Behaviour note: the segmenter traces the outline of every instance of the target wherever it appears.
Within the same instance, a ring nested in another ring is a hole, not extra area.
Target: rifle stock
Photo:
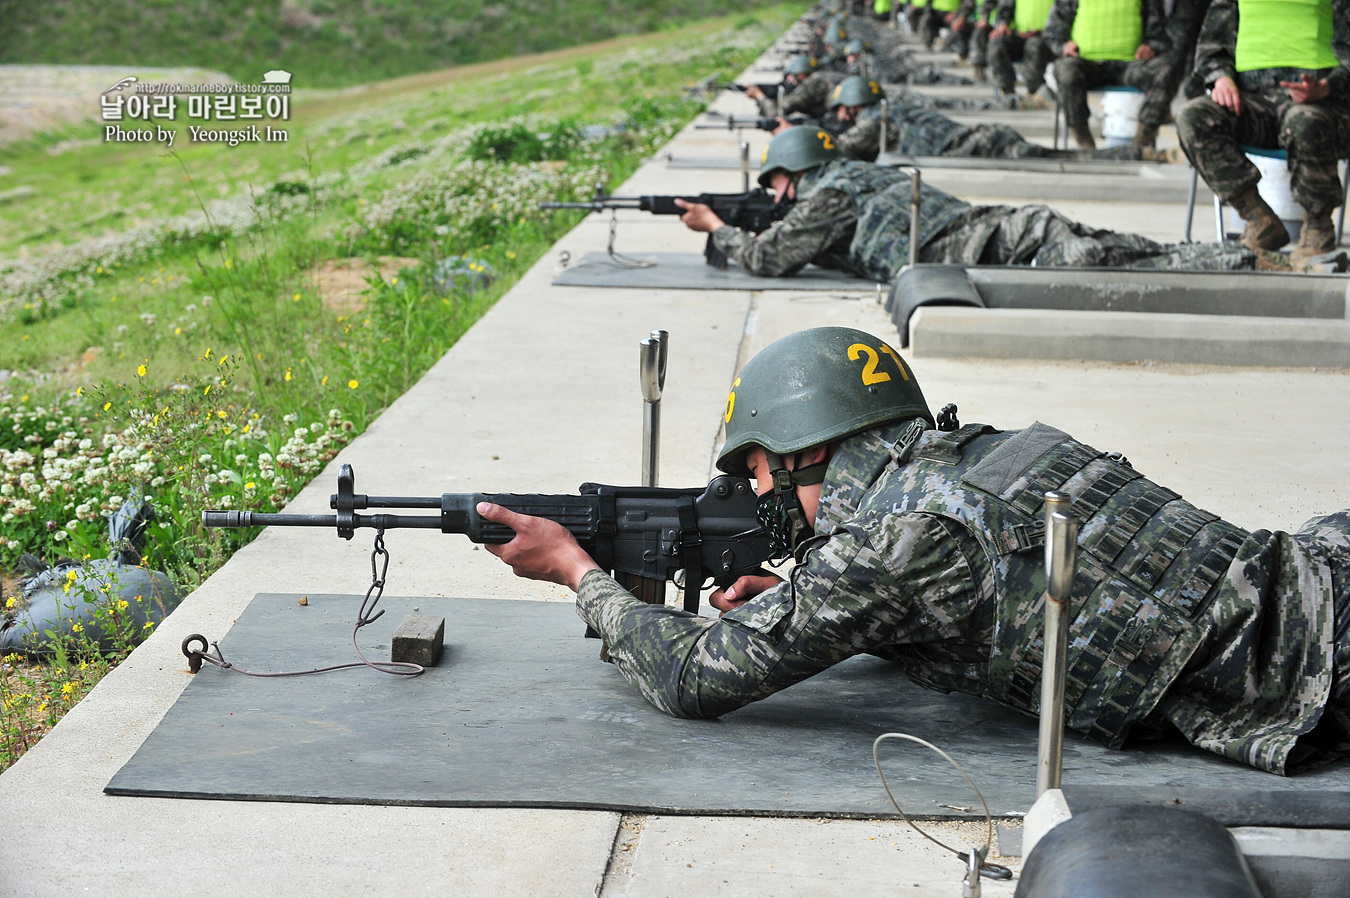
[[[564,526],[600,566],[616,576],[640,577],[656,581],[673,581],[683,572],[685,609],[697,612],[700,590],[708,579],[724,585],[770,561],[769,542],[756,517],[757,495],[747,479],[720,474],[704,488],[626,487],[584,483],[576,495],[446,493],[439,497],[380,497],[354,493],[354,469],[344,463],[338,476],[338,492],[329,498],[334,514],[275,514],[240,511],[203,511],[203,524],[208,527],[287,526],[332,527],[341,538],[351,539],[356,529],[436,529],[446,534],[462,534],[476,544],[508,543],[516,534],[508,527],[484,519],[477,513],[478,502],[489,502],[523,514],[548,518]],[[437,514],[358,513],[372,509],[429,509]]]

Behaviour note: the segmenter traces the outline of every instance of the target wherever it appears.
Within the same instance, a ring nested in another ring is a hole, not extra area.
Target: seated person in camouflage
[[[1178,730],[1197,747],[1279,774],[1313,751],[1350,748],[1350,511],[1315,519],[1296,533],[1245,530],[1204,511],[1144,477],[1117,454],[1104,454],[1043,423],[1016,432],[957,422],[947,410],[935,421],[912,373],[896,351],[875,336],[850,328],[828,326],[784,337],[755,356],[734,380],[723,417],[727,438],[716,463],[720,471],[753,478],[761,497],[759,512],[779,557],[797,557],[789,582],[771,575],[746,576],[709,597],[718,619],[639,601],[601,570],[560,524],[482,503],[478,513],[517,531],[511,543],[486,547],[521,575],[563,584],[576,591],[578,615],[599,633],[619,671],[656,707],[678,717],[713,718],[760,700],[863,652],[886,658],[921,686],[985,697],[1033,716],[1037,712],[1041,669],[1044,492],[1055,489],[1071,496],[1080,527],[1067,657],[1066,725],[1114,749],[1132,734]]]
[[[714,245],[752,275],[779,277],[793,274],[809,263],[840,270],[878,282],[889,283],[910,257],[911,177],[895,169],[843,158],[827,131],[794,126],[773,137],[765,152],[758,183],[774,192],[778,201],[794,203],[784,217],[759,236],[725,224],[707,205],[675,201],[687,210],[681,220],[692,230],[712,234]],[[1289,270],[1287,258],[1277,253],[1258,255],[1237,244],[1159,244],[1141,236],[1091,228],[1072,221],[1047,206],[974,206],[944,192],[923,184],[918,256],[920,262],[1002,265],[1233,270],[1272,265]]]
[[[996,4],[996,0],[964,0],[958,15],[963,25],[966,20],[973,22],[973,28],[970,39],[970,62],[976,82],[987,82],[988,47],[991,28],[991,20]],[[958,27],[954,21],[953,28]]]
[[[1056,0],[1047,20],[1043,38],[1056,57],[1055,76],[1068,128],[1080,147],[1089,148],[1096,146],[1088,125],[1087,91],[1101,86],[1128,85],[1144,91],[1144,102],[1138,116],[1138,130],[1132,141],[1137,145],[1153,147],[1159,127],[1168,118],[1172,94],[1170,42],[1167,31],[1163,0]]]
[[[1288,231],[1256,189],[1261,175],[1239,145],[1286,149],[1293,197],[1304,210],[1304,225],[1292,260],[1296,265],[1335,249],[1336,236],[1331,213],[1344,199],[1337,167],[1338,159],[1350,154],[1350,0],[1214,0],[1206,17],[1196,52],[1196,70],[1212,89],[1211,96],[1192,99],[1178,114],[1178,132],[1185,153],[1216,195],[1231,205],[1246,222],[1242,242],[1251,248],[1272,249],[1288,243]]]
[[[1042,34],[1054,0],[999,0],[993,19],[993,27],[990,34],[988,56],[994,82],[1003,94],[1011,96],[1016,92],[1016,75],[1013,64],[1019,61],[1023,63],[1023,73],[1028,97],[1036,96],[1045,83],[1045,71],[1054,60],[1054,55],[1046,45]]]
[[[1126,146],[1092,150],[1056,150],[1026,141],[1020,133],[1007,126],[993,125],[964,126],[926,107],[901,103],[890,103],[885,121],[887,152],[907,156],[966,156],[990,158],[1047,158],[1108,161],[1165,161],[1167,154],[1148,148]],[[883,123],[880,104],[881,94],[878,84],[856,77],[839,84],[833,96],[833,114],[840,124],[839,128],[828,128],[836,137],[839,150],[846,158],[876,161],[879,152]]]
[[[969,54],[969,42],[970,34],[973,30],[973,22],[959,16],[962,0],[927,0],[920,19],[919,32],[922,42],[927,49],[931,49],[944,25],[950,25],[952,36],[950,48],[956,51],[961,61],[965,61]],[[960,19],[960,28],[955,23]]]

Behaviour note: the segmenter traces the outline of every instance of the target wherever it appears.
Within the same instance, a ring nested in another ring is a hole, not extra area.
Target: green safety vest
[[[960,8],[960,0],[932,0],[932,8],[936,11],[945,13],[950,12],[954,12]]]
[[[1014,30],[1019,33],[1037,32],[1044,29],[1050,11],[1055,0],[1017,0],[1015,7],[1013,25]]]
[[[892,4],[891,0],[875,0],[874,6],[873,6],[875,14],[882,16],[890,12],[892,8]]]
[[[1337,67],[1339,63],[1332,50],[1334,24],[1332,0],[1238,0],[1239,19],[1235,55],[1237,72],[1286,67],[1313,70]]]
[[[1095,61],[1118,60],[1131,60],[1142,42],[1143,32],[1142,10],[1140,0],[1080,0],[1070,38],[1078,45],[1080,58]]]

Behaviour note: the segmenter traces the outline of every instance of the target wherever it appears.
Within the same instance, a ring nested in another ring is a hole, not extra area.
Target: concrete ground
[[[101,789],[147,737],[190,680],[178,643],[190,632],[220,639],[257,591],[358,592],[369,578],[369,543],[318,530],[267,530],[191,595],[145,643],[0,780],[0,895],[363,894],[633,896],[687,895],[842,896],[896,892],[917,897],[959,895],[962,864],[897,821],[699,817],[492,808],[448,809],[112,798]],[[550,286],[558,251],[577,257],[604,246],[608,221],[592,215],[558,243],[416,386],[394,404],[288,507],[293,511],[323,511],[341,461],[355,465],[358,493],[413,495],[479,490],[572,491],[584,480],[636,484],[639,473],[641,402],[637,378],[637,343],[656,327],[670,331],[670,359],[663,401],[662,484],[701,485],[710,474],[727,387],[740,365],[771,340],[804,327],[848,323],[895,341],[894,327],[873,294],[591,290]],[[1312,514],[1350,507],[1350,379],[1346,371],[948,358],[920,358],[913,367],[933,406],[956,401],[964,419],[1013,429],[1043,419],[1105,450],[1123,450],[1139,470],[1245,527],[1295,527]],[[461,539],[401,530],[390,535],[389,593],[567,601],[565,590],[515,579],[498,561]],[[1174,204],[1074,201],[1064,210],[1089,222],[1176,240],[1182,211]],[[674,170],[657,160],[642,167],[622,189],[627,194],[739,190],[739,172]],[[672,221],[623,215],[618,246],[624,252],[699,251],[703,239]],[[735,153],[734,133],[685,130],[668,148],[683,154]],[[943,841],[982,842],[983,826],[944,820],[933,824]],[[1011,896],[1014,884],[984,882],[984,895]],[[717,107],[746,114],[744,98],[723,96]],[[951,805],[972,803],[954,774]]]

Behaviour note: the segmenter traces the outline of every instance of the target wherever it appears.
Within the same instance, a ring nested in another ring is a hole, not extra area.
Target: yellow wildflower
[[[72,632],[78,635],[84,631],[82,624],[78,622],[74,622],[72,626]]]
[[[138,365],[137,374],[138,377],[144,377],[147,372],[147,368],[145,364]]]
[[[353,390],[357,389],[359,385],[359,381],[355,379],[351,379],[348,383],[348,387]]]
[[[63,696],[68,697],[74,693],[75,689],[75,684],[68,681],[62,685],[62,692]]]

